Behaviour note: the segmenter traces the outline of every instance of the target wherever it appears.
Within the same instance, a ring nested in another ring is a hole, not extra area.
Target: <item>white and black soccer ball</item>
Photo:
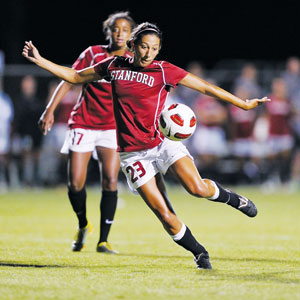
[[[194,132],[196,128],[196,118],[194,113],[192,109],[186,105],[180,103],[176,103],[168,106],[162,111],[159,120],[159,128],[162,134],[167,138],[174,141],[181,141],[186,139],[190,137]]]

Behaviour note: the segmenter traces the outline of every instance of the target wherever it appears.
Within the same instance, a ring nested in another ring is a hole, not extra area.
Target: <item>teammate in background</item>
[[[15,114],[13,103],[10,96],[4,92],[3,87],[3,79],[0,75],[0,108],[1,106],[0,114],[0,194],[7,190],[9,183],[11,183],[8,177],[9,171],[10,159],[11,161],[10,154],[11,144],[12,124],[14,117],[14,112]]]
[[[258,83],[258,74],[257,69],[255,65],[251,63],[246,63],[242,68],[240,76],[237,77],[234,83],[233,89],[234,91],[238,89],[239,88],[247,89],[249,92],[251,98],[260,97],[262,93],[262,89]]]
[[[39,170],[39,166],[42,142],[43,137],[36,125],[43,109],[42,102],[38,99],[37,90],[37,79],[31,75],[26,75],[21,79],[20,88],[20,94],[16,99],[15,114],[14,125],[15,129],[14,138],[19,135],[21,144],[18,150],[21,160],[21,165],[20,167],[22,182],[25,186],[32,186],[40,184]]]
[[[292,102],[296,97],[297,101],[299,99],[300,87],[300,61],[299,57],[294,56],[290,56],[286,61],[285,69],[281,72],[280,77],[285,81],[287,88],[288,97]]]
[[[69,128],[61,152],[69,155],[68,172],[68,196],[74,211],[78,217],[79,227],[72,245],[72,251],[80,251],[84,246],[86,235],[92,231],[92,226],[86,215],[86,191],[85,186],[88,164],[94,150],[96,150],[101,174],[102,194],[100,205],[101,216],[100,221],[100,237],[96,248],[96,252],[116,253],[111,247],[107,240],[111,225],[113,221],[117,205],[117,184],[120,165],[117,151],[115,120],[113,116],[113,106],[111,96],[111,83],[104,79],[83,85],[81,94],[70,115],[68,123]],[[111,56],[117,55],[132,56],[125,45],[135,24],[128,12],[117,12],[109,16],[103,23],[103,30],[109,45],[99,45],[91,46],[81,53],[73,65],[73,70],[81,70],[91,66]],[[39,125],[44,135],[50,130],[54,122],[54,112],[56,108],[70,89],[72,85],[62,80],[54,93],[39,121]]]
[[[228,155],[228,148],[225,129],[225,124],[228,123],[228,112],[226,107],[217,100],[209,96],[198,93],[198,96],[195,100],[193,108],[198,122],[195,133],[191,138],[191,149],[196,157],[196,161],[195,163],[198,169],[207,177],[215,177],[218,173],[218,163],[220,160]],[[208,78],[208,82],[215,84],[214,80]]]
[[[193,90],[181,85],[182,86],[178,86],[177,93],[182,100],[183,103],[191,107],[195,106],[195,102],[196,98],[200,95],[196,92],[198,91]],[[205,75],[205,71],[201,64],[197,61],[190,61],[187,65],[186,70],[190,73],[203,79]]]
[[[252,201],[222,187],[217,183],[209,179],[202,179],[186,147],[180,142],[171,141],[163,137],[158,129],[158,119],[167,98],[169,87],[181,84],[205,94],[213,96],[238,106],[246,110],[252,109],[269,100],[268,98],[254,99],[245,101],[208,82],[168,62],[155,60],[161,46],[162,34],[155,24],[143,23],[135,28],[130,39],[127,43],[134,54],[134,58],[113,57],[81,71],[77,71],[51,62],[41,56],[32,42],[26,42],[22,53],[27,59],[62,79],[74,84],[85,83],[106,78],[111,80],[114,106],[114,113],[117,126],[117,132],[118,150],[120,154],[121,166],[130,187],[138,192],[150,208],[156,215],[167,232],[175,242],[192,253],[198,268],[211,269],[208,251],[195,239],[189,229],[177,216],[166,200],[165,195],[157,181],[157,176],[164,174],[169,168],[182,184],[187,191],[194,196],[228,204],[253,218],[257,213],[257,209]]]
[[[269,132],[267,144],[268,146],[268,159],[269,165],[270,183],[274,182],[276,186],[279,183],[286,183],[290,178],[292,151],[294,144],[294,138],[291,125],[291,121],[293,113],[293,109],[288,93],[286,82],[281,78],[275,77],[272,82],[271,92],[270,97],[274,100],[266,105],[266,115],[269,126]]]
[[[240,181],[245,180],[248,182],[257,182],[261,179],[259,169],[260,162],[260,158],[259,154],[263,154],[263,151],[258,151],[256,145],[254,133],[254,128],[258,115],[258,110],[253,110],[248,112],[241,110],[236,106],[230,105],[229,108],[230,118],[231,148],[231,152],[238,164],[239,173]],[[234,94],[241,98],[245,99],[250,98],[250,91],[247,86],[241,85],[237,85],[235,89]]]

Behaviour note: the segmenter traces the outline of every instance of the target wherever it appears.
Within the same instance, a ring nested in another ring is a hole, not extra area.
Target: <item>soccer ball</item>
[[[196,118],[194,113],[192,109],[186,105],[178,103],[172,104],[165,108],[161,113],[159,120],[159,128],[162,134],[167,138],[174,141],[181,141],[186,139],[190,137],[194,132],[196,128]]]

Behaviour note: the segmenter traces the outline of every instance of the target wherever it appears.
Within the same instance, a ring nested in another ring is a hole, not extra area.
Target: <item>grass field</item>
[[[0,195],[0,299],[210,299],[300,299],[300,193],[287,194],[279,191],[274,194],[262,194],[259,188],[235,188],[240,192],[255,200],[260,214],[254,219],[249,218],[228,206],[192,197],[180,189],[174,187],[169,189],[172,201],[178,215],[190,228],[193,233],[210,253],[213,270],[197,270],[190,254],[175,244],[162,228],[159,222],[139,197],[125,191],[120,193],[121,198],[116,215],[116,221],[111,231],[110,242],[121,253],[117,255],[108,255],[96,253],[95,249],[98,238],[99,198],[100,192],[96,189],[88,188],[88,216],[94,227],[94,233],[88,237],[85,252],[76,253],[70,252],[70,245],[77,225],[75,217],[66,196],[66,188],[42,190],[23,190]]]

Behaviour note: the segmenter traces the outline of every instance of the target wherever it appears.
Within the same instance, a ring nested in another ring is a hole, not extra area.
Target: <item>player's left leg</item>
[[[72,243],[72,251],[81,251],[84,247],[85,242],[87,234],[92,232],[92,225],[88,220],[86,214],[86,195],[85,184],[87,172],[87,168],[92,152],[81,152],[69,151],[68,168],[68,196],[73,209],[78,219],[78,229],[76,234]]]
[[[167,191],[165,184],[164,179],[161,173],[157,173],[155,176],[156,182],[156,184],[165,201],[166,204],[170,211],[175,214],[175,212],[170,201],[168,196]]]
[[[113,250],[108,242],[108,236],[112,225],[114,220],[115,212],[117,207],[118,195],[117,187],[119,170],[120,166],[119,156],[115,149],[108,148],[97,146],[96,148],[99,161],[102,165],[98,167],[101,169],[102,195],[100,205],[100,211],[101,215],[100,220],[100,235],[96,250],[99,252],[114,254],[118,252]]]
[[[224,188],[219,184],[209,179],[202,179],[193,161],[190,157],[186,156],[181,158],[174,163],[170,166],[170,170],[174,173],[185,188],[189,193],[197,197],[207,198],[207,199],[212,201],[225,203],[239,210],[245,214],[250,217],[255,217],[257,213],[257,209],[253,202],[245,197],[238,194],[230,190]]]
[[[199,269],[212,269],[209,259],[209,255],[207,251],[195,238],[192,234],[190,230],[176,215],[164,193],[162,193],[165,189],[161,180],[161,175],[156,173],[156,176],[152,178],[143,185],[137,189],[139,193],[149,207],[155,214],[161,222],[164,228],[177,244],[189,251],[194,255],[194,259]]]

